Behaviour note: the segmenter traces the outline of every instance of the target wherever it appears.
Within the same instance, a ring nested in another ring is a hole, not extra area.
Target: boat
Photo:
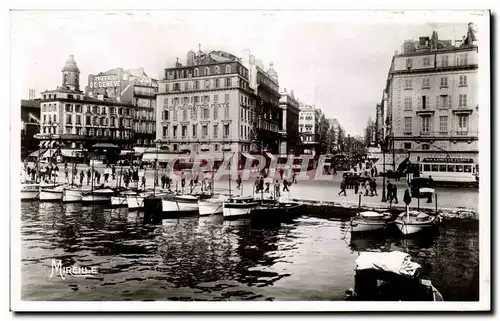
[[[371,211],[364,211],[359,213],[350,220],[351,232],[362,232],[383,231],[387,230],[394,221],[392,218],[392,214],[387,212],[382,213]]]
[[[62,201],[66,203],[69,202],[80,202],[82,199],[83,193],[90,191],[90,189],[81,187],[82,188],[75,187],[71,187],[69,188],[65,188],[63,192]]]
[[[224,218],[235,218],[239,217],[250,216],[251,212],[256,209],[259,204],[253,197],[247,196],[248,197],[242,196],[235,197],[231,197],[227,200],[223,202],[223,212]]]
[[[399,214],[394,223],[396,226],[404,235],[415,234],[429,229],[436,226],[440,221],[440,217],[437,215],[430,215],[426,213],[420,211],[414,210],[408,210]]]
[[[26,200],[32,200],[37,199],[39,198],[40,190],[40,185],[36,183],[22,183],[21,186],[21,201]]]
[[[251,213],[253,217],[263,215],[267,218],[271,217],[269,214],[272,213],[274,218],[279,215],[288,213],[295,212],[301,207],[301,204],[299,203],[286,200],[286,201],[281,200],[270,197],[271,198],[264,198],[253,198],[257,203],[256,207]]]
[[[389,252],[360,252],[359,256],[356,260],[355,275],[355,287],[346,291],[346,300],[359,301],[444,301],[443,297],[433,285],[431,281],[421,277],[420,268],[422,267],[417,263],[411,261],[410,255],[404,252],[396,251]]]
[[[114,193],[116,194],[111,197],[111,206],[116,207],[128,207],[128,197],[131,196],[135,196],[139,194],[135,191],[131,190],[125,190],[123,191],[116,192]]]
[[[211,215],[223,214],[223,207],[224,203],[228,198],[228,196],[221,194],[217,195],[213,195],[209,198],[208,199],[204,199],[202,198],[198,200],[198,208],[199,214],[200,216]]]
[[[127,195],[127,206],[129,210],[136,210],[144,208],[144,202],[145,198],[147,198],[151,196],[154,196],[154,193],[148,192],[139,192],[139,193]],[[157,197],[160,197],[164,194],[156,194]]]
[[[94,189],[90,191],[82,193],[82,197],[81,202],[84,203],[110,203],[111,199],[111,198],[114,194],[116,192],[109,188],[100,188],[98,189]]]
[[[54,185],[50,184],[52,185],[42,185],[40,186],[40,190],[39,197],[40,201],[62,201],[62,199],[64,188],[62,185]]]
[[[199,196],[195,195],[175,195],[162,199],[162,212],[191,212],[198,211],[198,204]]]

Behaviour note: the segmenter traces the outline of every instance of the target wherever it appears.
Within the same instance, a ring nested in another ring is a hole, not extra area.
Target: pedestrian
[[[289,187],[288,189],[289,184],[287,179],[285,178],[283,181],[283,192],[289,192]]]
[[[109,173],[107,172],[105,172],[104,175],[104,182],[108,182]]]
[[[296,173],[294,172],[292,172],[292,183],[291,181],[292,185],[294,182],[296,184],[297,183],[296,178]]]
[[[87,185],[90,185],[91,176],[91,172],[90,167],[87,172]]]
[[[429,188],[432,188],[433,189],[435,185],[433,180],[431,175],[430,177],[429,175]],[[432,203],[432,199],[433,193],[427,193],[427,203]]]
[[[66,166],[64,171],[65,173],[65,179],[68,184],[69,178],[69,174],[67,166]]]
[[[85,174],[84,175],[83,169],[80,173],[80,185],[83,185],[83,182]]]
[[[280,185],[278,180],[276,180],[274,188],[275,193],[275,197],[277,200],[280,196]]]
[[[262,191],[264,190],[264,178],[265,177],[261,176],[259,182],[259,190]]]
[[[271,182],[270,184],[269,180],[266,180],[265,185],[266,187],[264,191],[265,193],[269,193],[270,192],[270,188]]]
[[[257,177],[254,183],[255,193],[257,193],[261,190],[259,190],[260,186],[260,177]]]
[[[386,190],[387,199],[391,204],[393,199],[392,192],[392,184],[389,180],[387,183]]]
[[[186,177],[184,171],[182,171],[181,176],[181,188],[184,189],[186,180]]]
[[[394,202],[394,204],[398,204],[397,189],[397,188],[396,184],[392,184],[392,195]]]
[[[166,176],[164,173],[161,177],[161,183],[162,189],[165,189],[166,181]]]
[[[142,187],[143,187],[145,191],[146,187],[146,177],[144,176],[142,176],[141,188]]]
[[[241,189],[242,180],[241,175],[242,174],[238,174],[237,181],[237,187],[236,187],[238,190]]]
[[[125,186],[126,189],[128,189],[129,184],[130,180],[130,176],[127,174],[125,175],[124,175],[123,179]]]
[[[340,195],[343,191],[345,197],[346,195],[346,182],[345,177],[340,184],[340,192],[337,194]]]
[[[101,185],[100,184],[101,175],[100,172],[96,170],[95,176],[96,176],[97,185]]]
[[[377,189],[377,184],[375,179],[372,179],[370,182],[370,190],[371,196],[378,196]]]
[[[369,196],[370,190],[370,186],[371,182],[368,178],[365,182],[365,196]]]

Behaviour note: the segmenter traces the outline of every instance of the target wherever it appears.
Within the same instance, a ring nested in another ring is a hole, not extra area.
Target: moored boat
[[[432,284],[430,280],[423,279],[420,274],[420,264],[412,262],[409,254],[398,251],[391,252],[361,252],[359,256],[356,260],[355,277],[355,287],[346,291],[346,300],[363,301],[443,301],[443,297],[439,292]]]
[[[139,194],[135,191],[129,190],[126,190],[115,193],[116,194],[111,197],[111,206],[116,207],[127,207],[128,205],[128,197],[131,196],[135,196]]]
[[[227,197],[223,195],[212,195],[212,197],[207,199],[199,199],[198,202],[198,208],[199,214],[200,216],[211,215],[223,214],[223,209],[224,201],[227,200]]]
[[[350,219],[351,232],[359,232],[382,231],[387,230],[393,222],[391,214],[386,212],[382,213],[371,211],[364,211],[359,213],[354,217]]]
[[[253,197],[246,197],[240,196],[238,197],[232,197],[223,203],[223,212],[224,218],[234,218],[248,216],[252,213],[252,211],[256,209],[259,204]]]
[[[81,202],[83,193],[90,191],[88,188],[82,188],[74,187],[72,188],[65,188],[63,192],[62,201],[66,203],[67,202]]]
[[[40,185],[35,183],[25,183],[21,184],[21,201],[26,200],[32,200],[37,199],[39,198],[40,190]]]
[[[40,193],[39,195],[40,201],[61,201],[63,195],[64,187],[60,185],[42,185],[44,186],[40,186]]]
[[[436,215],[430,215],[426,213],[419,211],[411,210],[413,211],[406,211],[401,213],[394,222],[398,229],[405,235],[414,234],[422,232],[436,226],[440,221],[440,217]]]
[[[90,204],[95,203],[110,203],[111,199],[115,192],[112,189],[108,188],[99,188],[101,189],[96,189],[86,192],[82,193],[82,197],[81,202]]]
[[[198,211],[198,203],[199,197],[194,195],[176,195],[162,199],[162,212],[193,212]]]

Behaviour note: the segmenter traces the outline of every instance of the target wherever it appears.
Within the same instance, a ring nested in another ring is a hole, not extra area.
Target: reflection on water
[[[342,300],[345,290],[353,286],[354,263],[359,251],[375,250],[379,251],[400,250],[409,252],[423,267],[423,274],[434,283],[447,300],[478,300],[478,226],[447,226],[434,233],[420,237],[404,238],[394,233],[366,236],[350,235],[348,220],[327,219],[324,212],[321,216],[305,215],[286,222],[268,224],[244,219],[227,221],[221,216],[193,217],[165,219],[158,225],[145,224],[141,212],[129,212],[125,209],[109,209],[97,206],[32,202],[22,204],[22,296],[24,300]],[[61,259],[64,266],[78,265],[97,268],[99,272],[96,277],[74,278],[50,277],[52,259]]]

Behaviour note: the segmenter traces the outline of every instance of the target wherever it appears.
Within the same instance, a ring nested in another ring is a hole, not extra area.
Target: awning
[[[97,143],[92,146],[92,148],[114,148],[118,149],[120,147],[116,145],[115,144],[107,143]]]

